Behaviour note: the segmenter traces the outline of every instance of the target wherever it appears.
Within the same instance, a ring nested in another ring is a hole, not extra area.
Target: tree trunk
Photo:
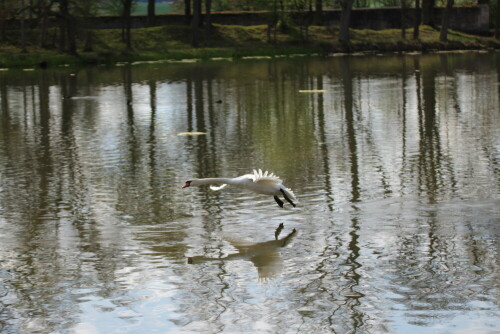
[[[279,17],[278,18],[277,4],[277,0],[273,0],[272,15],[269,19],[273,20],[268,23],[268,27],[267,32],[268,42],[271,43],[275,44],[276,42],[276,33]]]
[[[148,26],[154,26],[155,24],[155,8],[156,0],[148,0],[147,15]]]
[[[452,9],[454,1],[455,0],[447,0],[446,7],[443,14],[442,20],[442,24],[440,34],[440,41],[445,42],[447,41],[448,28]]]
[[[342,8],[341,16],[340,21],[339,41],[344,44],[349,44],[350,38],[349,34],[350,18],[351,13],[354,0],[342,0],[341,4]]]
[[[132,0],[122,0],[123,8],[123,13],[122,13],[124,29],[124,41],[126,46],[126,50],[129,51],[132,49],[131,42],[131,16],[132,4]]]
[[[211,27],[211,6],[212,0],[205,0],[205,44],[207,47],[210,43]]]
[[[432,27],[435,27],[435,23],[433,17],[433,11],[435,4],[435,0],[422,0],[422,22],[424,25],[428,25]]]
[[[420,4],[420,0],[415,0],[414,22],[413,39],[416,40],[419,38],[419,28],[421,21],[421,15]]]
[[[1,33],[0,40],[5,42],[6,38],[5,19],[6,18],[2,16],[4,15],[0,15],[0,35]],[[5,0],[0,0],[0,13],[5,13],[6,11]]]
[[[313,21],[315,25],[321,25],[323,20],[322,21],[323,13],[323,0],[316,0],[315,3],[315,8],[314,21]]]
[[[40,47],[44,48],[47,47],[47,42],[48,20],[48,14],[49,10],[48,6],[50,6],[45,3],[45,1],[41,1],[40,3],[39,14],[39,23],[38,21],[40,36]]]
[[[64,53],[66,49],[66,32],[64,28],[62,23],[60,23],[59,30],[59,35],[58,48],[59,52]],[[60,17],[59,20],[62,20]]]
[[[67,12],[66,21],[67,36],[68,48],[68,53],[72,55],[76,55],[77,53],[76,36],[76,31],[75,18],[70,15],[69,11]]]
[[[25,15],[24,0],[21,0],[21,10],[20,15],[21,35],[21,49],[23,53],[27,52],[26,47],[25,27],[24,21]]]
[[[93,31],[89,29],[88,28],[85,32],[85,41],[83,51],[85,52],[89,52],[93,51]]]
[[[401,38],[404,40],[406,40],[406,0],[401,0]]]
[[[284,0],[279,0],[279,9],[282,14],[284,13],[285,9],[284,4]]]
[[[184,0],[184,7],[185,19],[186,25],[190,25],[191,23],[191,0]]]
[[[59,48],[61,52],[66,52],[73,55],[77,55],[76,48],[76,31],[74,21],[74,17],[72,17],[69,11],[69,0],[60,0],[59,5],[60,37]]]
[[[191,24],[192,30],[192,46],[194,47],[198,47],[199,43],[199,28],[201,20],[201,0],[193,0],[193,16]]]
[[[496,10],[495,27],[495,37],[500,40],[500,0],[497,0],[496,5]]]

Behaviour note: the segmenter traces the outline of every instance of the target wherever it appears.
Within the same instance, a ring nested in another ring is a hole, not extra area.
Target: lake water
[[[193,64],[144,64],[74,70],[0,71],[0,333],[456,333],[500,333],[500,174],[500,53],[452,53],[448,54],[367,56],[229,61]],[[255,167],[274,172],[295,192],[299,205],[279,207],[272,198],[229,187],[216,192],[206,187],[180,188],[188,178],[231,177],[250,173]],[[284,228],[276,239],[276,228],[283,222]]]

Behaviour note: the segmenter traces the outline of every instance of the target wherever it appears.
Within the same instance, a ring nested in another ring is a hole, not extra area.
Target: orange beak
[[[186,182],[182,187],[182,189],[190,186],[189,182]]]

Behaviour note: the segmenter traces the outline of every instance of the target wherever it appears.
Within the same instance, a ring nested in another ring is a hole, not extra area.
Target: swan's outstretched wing
[[[211,185],[210,184],[209,188],[214,191],[218,191],[222,189],[227,186],[227,184],[223,184],[219,186]]]
[[[270,182],[280,184],[283,182],[280,178],[272,173],[267,172],[269,171],[262,172],[260,168],[257,172],[257,170],[253,170],[253,174],[252,176],[253,182]]]

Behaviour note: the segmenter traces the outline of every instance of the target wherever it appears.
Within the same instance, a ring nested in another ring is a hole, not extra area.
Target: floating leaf
[[[299,93],[322,93],[326,92],[326,90],[299,90]]]
[[[272,59],[272,57],[268,56],[243,56],[242,59]]]
[[[182,59],[178,60],[172,59],[168,60],[169,63],[195,63],[201,60],[202,59],[198,59],[194,58],[195,59]]]
[[[205,132],[182,132],[177,134],[179,135],[177,136],[189,136],[204,135],[207,133]]]

